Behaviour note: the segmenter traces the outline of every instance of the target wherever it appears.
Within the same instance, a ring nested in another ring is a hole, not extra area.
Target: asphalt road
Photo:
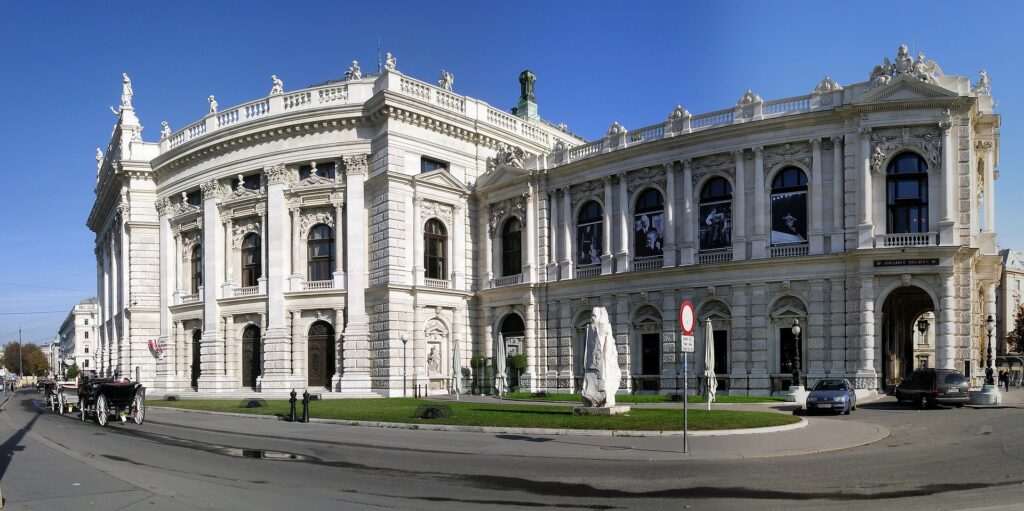
[[[396,430],[371,430],[357,443],[344,441],[314,442],[249,434],[232,434],[147,421],[144,425],[113,425],[106,428],[39,411],[34,392],[12,398],[0,414],[0,485],[7,509],[275,509],[317,508],[352,509],[742,509],[1019,509],[1024,500],[1024,409],[953,409],[914,410],[897,406],[891,399],[861,406],[853,415],[829,420],[852,420],[880,424],[892,431],[889,437],[869,445],[821,454],[724,461],[618,461],[580,456],[576,459],[439,452],[429,444],[432,432],[418,432],[424,440],[424,448],[390,447],[386,439]],[[572,442],[570,436],[553,439],[508,435],[496,439],[505,442]],[[467,443],[496,441],[495,435],[467,435]]]

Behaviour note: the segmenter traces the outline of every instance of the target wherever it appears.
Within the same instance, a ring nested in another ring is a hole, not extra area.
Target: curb
[[[414,430],[509,434],[526,434],[560,436],[571,435],[582,436],[629,437],[680,437],[684,435],[684,431],[598,430],[502,427],[421,424],[416,424],[368,421],[311,418],[309,422],[314,423],[364,427],[371,427]],[[757,434],[788,431],[807,427],[808,421],[801,417],[799,422],[787,425],[758,428],[749,428],[722,430],[689,431],[687,436],[719,436]],[[219,416],[284,421],[281,417],[269,415],[246,414],[230,412],[217,412],[160,406],[155,408],[180,412],[206,414]]]

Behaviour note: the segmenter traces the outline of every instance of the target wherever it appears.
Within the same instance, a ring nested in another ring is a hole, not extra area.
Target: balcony
[[[523,276],[521,273],[514,275],[506,276],[492,279],[492,288],[523,284]]]
[[[659,256],[657,257],[653,257],[635,260],[632,263],[632,271],[642,271],[658,269],[662,268],[664,264],[663,257]]]
[[[260,294],[260,285],[254,286],[248,286],[234,287],[232,293],[233,297],[238,297],[255,296]]]
[[[195,293],[197,294],[182,295],[180,299],[180,303],[183,304],[195,303],[200,301],[200,293]]]
[[[809,251],[809,246],[805,244],[795,245],[773,246],[769,249],[770,257],[774,258],[785,257],[795,257],[808,255]]]
[[[726,250],[711,252],[699,253],[697,257],[697,264],[712,264],[730,262],[733,260],[733,253],[731,249]]]
[[[875,248],[902,247],[931,246],[938,246],[938,237],[936,232],[927,232],[925,233],[906,233],[884,234],[876,235],[875,240]]]
[[[592,266],[580,268],[577,268],[575,272],[575,278],[579,279],[595,277],[601,275],[601,268],[598,264],[598,266]]]
[[[451,286],[450,281],[442,279],[425,278],[424,283],[426,287],[436,289],[449,289]]]
[[[334,280],[321,280],[319,281],[302,281],[302,291],[329,290],[334,288]]]

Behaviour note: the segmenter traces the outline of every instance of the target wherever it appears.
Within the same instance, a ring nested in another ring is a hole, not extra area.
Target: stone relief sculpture
[[[930,169],[941,169],[942,155],[941,133],[937,128],[915,127],[903,127],[871,130],[871,140],[873,147],[871,164],[873,172],[878,173],[882,171],[882,165],[890,153],[903,148],[916,148],[922,151]]]
[[[610,137],[616,135],[623,134],[627,132],[626,128],[620,124],[616,121],[614,121],[606,133],[606,137]]]
[[[438,86],[443,89],[449,91],[453,90],[454,79],[454,75],[446,70],[441,70],[440,75],[438,81]]]
[[[441,372],[440,368],[441,366],[440,361],[440,357],[436,347],[432,346],[428,355],[427,359],[428,375],[439,375]]]
[[[122,73],[122,84],[121,107],[124,108],[132,108],[133,89],[131,80],[127,73]]]
[[[213,94],[208,97],[209,109],[209,114],[213,114],[217,113],[218,109],[218,104]]]
[[[978,84],[972,87],[972,91],[980,95],[990,95],[991,79],[987,75],[987,70],[982,68],[979,72]]]
[[[817,92],[821,93],[842,90],[842,86],[838,84],[835,80],[831,79],[827,72],[822,80],[822,81],[818,83],[813,92]]]
[[[171,133],[171,130],[167,121],[161,121],[161,125],[162,127],[160,135],[160,141],[170,137]]]
[[[619,387],[621,375],[618,363],[618,355],[606,309],[602,307],[594,307],[592,311],[592,316],[590,324],[587,328],[586,340],[583,365],[585,370],[582,387],[582,398],[584,406],[591,407],[615,407],[615,395]]]
[[[397,66],[397,59],[388,51],[386,54],[385,62],[384,66],[387,71],[395,71]]]
[[[345,77],[346,80],[356,80],[362,78],[360,66],[357,61],[353,60],[351,65],[346,72]]]
[[[907,75],[927,83],[934,83],[935,76],[943,76],[941,69],[935,61],[930,60],[926,61],[924,53],[919,51],[916,62],[910,55],[906,44],[901,44],[894,62],[890,62],[888,58],[884,58],[883,63],[873,68],[869,79],[872,88],[887,84],[893,79],[901,75]]]
[[[272,88],[269,94],[270,96],[276,95],[283,94],[283,81],[279,79],[276,75],[271,75],[272,84]]]
[[[495,157],[488,159],[488,172],[492,170],[499,165],[509,166],[519,168],[523,168],[526,155],[522,148],[515,146],[511,146],[504,143],[500,143],[497,151]]]
[[[748,105],[757,102],[763,102],[762,98],[757,94],[753,93],[751,89],[747,89],[746,91],[737,102],[737,105]]]
[[[670,114],[668,118],[670,120],[676,120],[692,116],[688,110],[677,104],[676,106]]]

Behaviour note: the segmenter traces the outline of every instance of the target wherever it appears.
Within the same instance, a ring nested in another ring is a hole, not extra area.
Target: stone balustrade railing
[[[316,290],[324,290],[333,289],[334,281],[332,280],[323,280],[321,281],[303,281],[302,289],[307,291]]]
[[[936,246],[938,243],[938,237],[936,232],[927,232],[925,233],[907,233],[885,234],[876,235],[875,246],[879,248],[898,247],[931,246]]]
[[[659,256],[660,257],[655,257],[632,260],[632,271],[644,271],[648,270],[659,269],[663,267],[663,258]]]
[[[733,254],[731,248],[730,250],[711,252],[703,253],[699,253],[697,257],[697,264],[711,264],[727,262],[731,262],[733,259]]]
[[[770,247],[770,256],[774,258],[777,257],[791,257],[808,255],[809,251],[809,246],[806,244],[800,244],[798,245],[786,245]]]
[[[492,287],[500,287],[512,285],[522,284],[523,280],[523,276],[521,273],[519,274],[501,277],[499,277],[492,279]]]
[[[426,278],[424,283],[426,287],[430,288],[439,289],[449,289],[451,286],[450,282],[447,280],[440,279]]]
[[[601,274],[601,266],[590,266],[592,267],[577,268],[575,271],[575,276],[577,279],[597,277]]]

